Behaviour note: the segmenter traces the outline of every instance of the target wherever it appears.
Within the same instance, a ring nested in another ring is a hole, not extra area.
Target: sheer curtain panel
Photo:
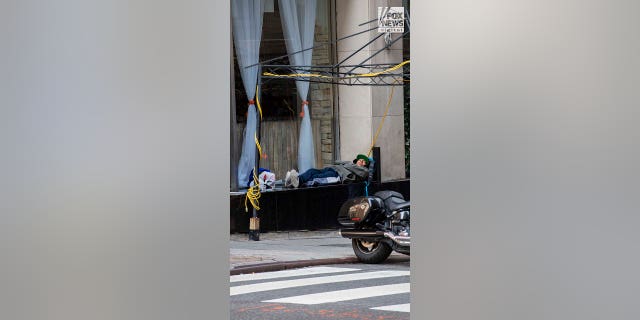
[[[256,108],[254,102],[259,69],[257,65],[247,68],[245,67],[258,63],[262,29],[263,14],[265,5],[265,0],[232,0],[231,5],[233,36],[237,59],[244,87],[249,101],[248,113],[242,149],[238,167],[238,187],[245,187],[248,185],[251,171],[254,166],[256,159],[256,147],[254,138],[258,121]]]
[[[285,40],[291,66],[311,66],[312,50],[309,48],[313,47],[317,0],[280,0],[278,1]],[[299,172],[303,172],[311,168],[315,167],[315,154],[310,116],[307,100],[310,82],[306,81],[296,81],[296,85],[303,105],[303,115],[300,129],[298,155],[298,168]],[[303,68],[295,70],[298,73],[308,73],[308,70]],[[302,52],[297,52],[304,49],[309,49]]]

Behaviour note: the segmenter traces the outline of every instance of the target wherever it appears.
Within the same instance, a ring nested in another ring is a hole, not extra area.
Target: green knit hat
[[[353,161],[354,165],[359,159],[363,159],[365,161],[365,165],[369,166],[369,159],[366,155],[360,154],[358,154],[356,158]]]

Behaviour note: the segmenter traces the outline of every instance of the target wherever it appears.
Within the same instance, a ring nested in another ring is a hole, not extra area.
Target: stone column
[[[391,86],[347,86],[343,85],[338,88],[339,100],[340,155],[343,160],[352,159],[356,154],[368,152],[377,129],[383,117],[392,88]],[[393,90],[393,96],[392,103],[376,143],[381,149],[382,164],[381,175],[383,180],[405,178],[404,157],[404,136],[403,91],[401,86],[396,86]],[[337,28],[337,38],[343,37],[376,26],[376,21],[366,26],[357,27],[362,23],[377,18],[377,8],[384,6],[402,6],[402,0],[350,0],[336,2]],[[338,61],[341,61],[379,34],[376,29],[371,32],[340,41],[337,45],[338,55]],[[384,50],[365,64],[388,63],[402,63],[402,41],[398,41],[391,48]],[[348,60],[345,64],[352,65],[359,64],[385,45],[383,36]],[[394,39],[401,34],[393,34]]]
[[[333,160],[333,132],[332,128],[333,116],[333,96],[331,84],[321,83],[312,83],[310,84],[311,118],[314,126],[319,126],[319,137],[314,137],[314,141],[316,149],[317,167],[321,167],[332,164]],[[330,41],[329,29],[324,30],[316,25],[314,45],[318,47],[313,50],[312,59],[312,65],[330,65],[332,62],[330,58],[331,51],[329,46],[320,46]]]

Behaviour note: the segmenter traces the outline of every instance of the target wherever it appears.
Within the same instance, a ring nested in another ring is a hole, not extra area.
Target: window
[[[297,107],[298,103],[297,90],[294,82],[288,79],[268,79],[268,81],[263,81],[260,86],[261,93],[260,98],[260,103],[262,108],[263,120],[270,120],[293,119],[297,116]],[[286,47],[283,34],[278,5],[275,4],[272,12],[265,12],[263,16],[263,22],[262,37],[259,60],[263,61],[286,55]],[[242,81],[234,50],[234,65],[235,87],[236,109],[236,118],[237,122],[245,122],[248,108],[248,101]],[[285,56],[284,58],[273,62],[273,64],[289,64],[289,59]]]

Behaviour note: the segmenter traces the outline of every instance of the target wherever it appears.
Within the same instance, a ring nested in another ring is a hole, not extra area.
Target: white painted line
[[[410,312],[410,304],[401,304],[397,305],[394,305],[370,308],[376,310],[389,311],[406,312]]]
[[[397,284],[376,286],[326,292],[296,296],[278,299],[268,300],[262,302],[281,303],[286,303],[311,305],[359,299],[396,294],[406,293],[410,292],[410,283]]]
[[[281,289],[305,286],[332,283],[381,278],[405,276],[409,275],[411,271],[378,271],[373,272],[350,274],[308,278],[289,280],[275,281],[253,284],[234,286],[230,287],[230,295],[232,296],[242,294],[258,292]]]
[[[267,272],[254,274],[249,274],[235,275],[230,277],[230,282],[250,281],[257,280],[277,279],[278,278],[298,276],[323,274],[332,273],[348,272],[353,271],[358,271],[362,269],[348,268],[326,267],[310,267],[308,268],[303,268],[292,270],[287,270],[271,272]]]

